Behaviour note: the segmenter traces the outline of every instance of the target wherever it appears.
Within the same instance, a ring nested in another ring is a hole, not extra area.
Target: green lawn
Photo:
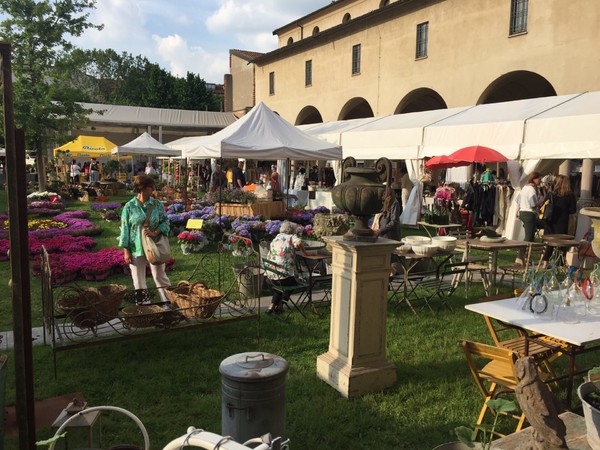
[[[147,427],[153,449],[159,449],[192,426],[219,433],[221,428],[221,379],[218,368],[221,361],[234,354],[258,350],[278,355],[290,362],[287,380],[287,433],[294,449],[430,449],[440,443],[454,440],[453,429],[459,425],[468,425],[476,419],[482,400],[475,387],[458,341],[464,338],[491,343],[483,318],[464,309],[465,293],[461,287],[451,299],[454,311],[424,312],[415,317],[405,306],[389,305],[387,335],[388,358],[397,366],[398,383],[386,392],[368,394],[358,399],[346,400],[316,376],[316,357],[328,349],[330,315],[305,319],[293,313],[287,322],[267,315],[262,318],[262,337],[260,347],[255,343],[255,322],[247,321],[154,336],[62,352],[57,355],[58,377],[54,379],[51,348],[34,346],[35,398],[41,399],[77,391],[82,392],[90,405],[112,405],[126,408],[138,416]],[[104,448],[119,443],[141,444],[134,423],[118,415],[103,418]],[[172,282],[187,278],[196,263],[196,256],[182,256],[178,247],[174,244],[175,270],[169,274]],[[102,222],[103,234],[97,238],[101,246],[115,246],[119,225]],[[32,278],[32,310],[35,326],[40,324],[40,286],[38,278]],[[10,297],[5,295],[0,305],[2,330],[10,327]],[[12,358],[9,351],[8,404],[14,404],[15,394]],[[9,263],[0,261],[0,283],[6,286]],[[471,286],[471,302],[483,294],[480,286]],[[14,437],[6,437],[5,449],[17,449],[18,445]],[[46,439],[53,434],[49,428],[38,432],[37,439]],[[130,276],[121,276],[110,281],[131,285]],[[89,204],[77,203],[69,208],[89,208]]]

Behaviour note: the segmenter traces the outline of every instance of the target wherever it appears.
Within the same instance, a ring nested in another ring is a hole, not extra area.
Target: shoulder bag
[[[553,213],[553,195],[551,192],[547,197],[545,201],[542,205],[540,209],[540,219],[544,220],[545,221],[551,221]]]
[[[145,255],[149,263],[155,265],[159,265],[163,264],[171,258],[170,251],[170,247],[168,237],[161,233],[157,236],[151,236],[145,235],[142,231],[142,244]],[[153,202],[147,213],[145,221],[143,225],[143,229],[148,228],[151,215],[155,206]]]

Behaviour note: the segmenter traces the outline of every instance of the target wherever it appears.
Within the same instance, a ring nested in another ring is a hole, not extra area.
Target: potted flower
[[[183,254],[189,254],[194,252],[198,252],[207,244],[207,239],[205,235],[200,231],[184,231],[177,235],[178,243],[180,244]]]
[[[231,246],[233,256],[241,256],[243,257],[248,256],[253,253],[252,241],[250,233],[246,230],[242,230],[239,234],[229,236],[228,241]]]

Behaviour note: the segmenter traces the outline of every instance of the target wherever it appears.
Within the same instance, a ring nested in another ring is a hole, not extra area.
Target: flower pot
[[[245,247],[243,248],[238,248],[233,250],[232,253],[233,256],[244,257],[245,257],[249,256],[252,252],[252,248],[250,247]]]
[[[181,248],[182,252],[184,255],[188,255],[192,253],[193,249],[193,245],[189,244],[181,244]]]
[[[193,243],[192,250],[194,252],[200,252],[204,246],[204,243],[195,243],[194,245]]]
[[[85,280],[90,281],[94,281],[95,279],[95,274],[84,274],[84,276]]]
[[[591,405],[585,398],[590,393],[598,389],[596,382],[585,382],[578,387],[578,394],[582,403],[587,432],[587,440],[591,448],[596,449],[600,448],[600,410]]]
[[[233,268],[239,288],[239,293],[248,298],[254,298],[259,297],[263,286],[264,276],[259,267],[248,266],[245,264],[235,264]]]

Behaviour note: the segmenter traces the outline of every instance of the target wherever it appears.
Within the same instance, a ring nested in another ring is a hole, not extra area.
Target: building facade
[[[255,102],[263,101],[287,120],[298,125],[375,116],[600,90],[600,1],[590,0],[337,0],[274,31],[279,40],[279,48],[253,59]],[[237,76],[232,65],[233,80]]]

